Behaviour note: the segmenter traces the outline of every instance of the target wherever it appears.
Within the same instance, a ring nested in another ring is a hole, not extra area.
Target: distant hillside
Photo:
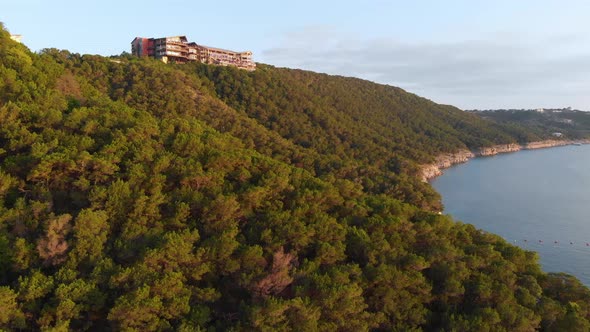
[[[590,329],[590,291],[572,276],[542,272],[535,254],[519,249],[500,238],[432,211],[440,208],[440,199],[430,186],[417,178],[418,167],[440,153],[495,144],[540,139],[538,135],[522,127],[494,123],[449,106],[443,106],[396,88],[360,80],[260,65],[255,72],[204,65],[168,65],[149,59],[81,55],[49,48],[36,54],[16,42],[0,26],[0,330],[155,331],[582,331]]]
[[[550,138],[557,133],[561,133],[564,138],[575,139],[590,138],[590,113],[569,108],[561,109],[538,109],[522,110],[511,109],[507,110],[503,109],[499,110],[468,111],[469,113],[477,115],[484,119],[494,121],[495,123],[523,128],[543,138]]]

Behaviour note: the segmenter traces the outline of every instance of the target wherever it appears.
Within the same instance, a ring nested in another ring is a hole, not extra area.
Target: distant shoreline
[[[420,177],[422,181],[426,182],[443,174],[443,170],[458,164],[464,163],[473,158],[491,156],[499,154],[514,152],[525,150],[548,148],[562,146],[584,144],[590,144],[590,139],[581,139],[579,140],[549,140],[537,141],[524,144],[517,144],[515,143],[496,145],[488,147],[484,147],[474,150],[463,149],[453,153],[447,153],[436,156],[434,163],[422,165]]]

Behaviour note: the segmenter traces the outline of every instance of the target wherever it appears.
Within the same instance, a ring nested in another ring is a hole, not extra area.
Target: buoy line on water
[[[536,241],[531,241],[530,243],[528,239],[522,239],[522,242],[529,244],[535,243],[541,245],[542,245],[546,242],[545,241],[540,239]],[[553,241],[554,247],[559,246],[560,242],[557,240],[555,240]],[[584,244],[581,246],[586,247],[590,247],[590,242],[581,242]],[[577,244],[573,241],[569,241],[569,245],[572,246],[576,246]],[[514,243],[517,243],[517,240],[513,240]]]

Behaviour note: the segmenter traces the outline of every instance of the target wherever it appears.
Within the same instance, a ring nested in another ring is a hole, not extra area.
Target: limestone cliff
[[[579,143],[580,144],[588,144],[589,140],[580,141],[560,140],[548,140],[544,141],[532,142],[523,146],[523,149],[535,149],[566,145]]]
[[[475,155],[478,156],[490,156],[495,155],[501,153],[505,153],[518,151],[522,149],[522,146],[518,144],[505,144],[501,145],[497,145],[489,147],[483,147],[479,149],[478,150]]]
[[[512,143],[514,144],[505,144],[479,148],[479,149],[472,151],[466,149],[460,150],[454,153],[448,153],[442,154],[436,157],[434,163],[421,166],[421,177],[423,181],[427,181],[442,174],[442,170],[450,167],[456,164],[467,162],[470,159],[476,157],[491,156],[503,153],[514,152],[522,150],[546,148],[558,146],[577,144],[590,144],[590,139],[584,140],[547,140],[527,143],[523,145]]]
[[[422,179],[426,181],[442,174],[442,170],[450,167],[455,164],[463,163],[476,156],[474,153],[466,149],[453,153],[449,153],[440,155],[435,158],[435,162],[431,164],[425,165],[422,168]]]

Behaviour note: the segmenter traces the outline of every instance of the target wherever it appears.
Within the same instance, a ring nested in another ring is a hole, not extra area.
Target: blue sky
[[[433,0],[297,1],[187,1],[181,0],[159,1],[86,1],[6,0],[0,7],[0,19],[12,33],[24,35],[23,42],[34,51],[49,47],[67,49],[73,52],[109,55],[129,51],[131,41],[135,36],[156,37],[181,34],[198,43],[237,50],[252,50],[256,61],[275,65],[364,78],[382,83],[394,85],[441,103],[452,104],[464,109],[563,107],[569,106],[590,111],[590,0],[553,1],[547,0],[497,0],[493,1]]]

